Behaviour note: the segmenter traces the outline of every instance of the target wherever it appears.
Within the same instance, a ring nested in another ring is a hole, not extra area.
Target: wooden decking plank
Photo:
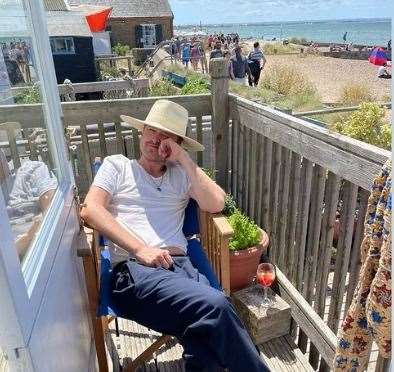
[[[305,356],[292,340],[290,334],[285,336],[279,337],[262,344],[258,346],[262,356],[272,371],[301,372],[312,372],[313,368],[309,364]]]
[[[117,347],[119,359],[124,369],[127,369],[128,364],[140,354],[149,346],[153,343],[150,336],[150,330],[147,328],[135,322],[119,318],[118,320],[119,326],[119,339],[118,341],[114,329],[114,324],[111,324],[111,335],[114,343]],[[157,372],[155,361],[153,358],[138,369],[138,372]]]
[[[300,363],[298,367],[300,371],[313,371],[313,369],[309,363],[308,359],[307,358],[297,346],[294,342],[290,335],[289,335],[284,336],[284,337],[290,348],[291,353],[293,354]]]

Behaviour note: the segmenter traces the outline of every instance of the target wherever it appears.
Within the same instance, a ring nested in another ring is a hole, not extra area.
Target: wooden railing
[[[134,116],[143,120],[158,97],[132,99],[67,102],[62,103],[67,141],[70,149],[70,156],[77,184],[82,196],[86,193],[93,178],[92,165],[96,157],[103,158],[108,155],[120,153],[132,158],[137,157],[139,153],[139,144],[135,139],[138,135],[136,130],[120,122],[120,114]],[[33,160],[41,159],[49,165],[51,160],[46,140],[46,133],[41,104],[33,104],[31,105],[10,105],[0,107],[0,115],[2,123],[9,123],[5,126],[0,126],[0,137],[4,139],[0,142],[0,146],[12,160],[16,164],[20,164],[20,158],[27,157]],[[192,155],[199,165],[211,168],[211,135],[207,129],[212,111],[211,104],[211,98],[209,94],[201,94],[203,95],[162,97],[175,101],[188,109],[190,117],[189,126],[190,136],[205,144],[206,152]]]
[[[58,85],[59,94],[62,101],[76,101],[76,94],[83,93],[92,93],[97,92],[104,93],[124,91],[132,91],[133,97],[142,97],[147,96],[149,88],[149,79],[143,78],[138,79],[107,81],[89,82],[81,83],[59,84]],[[22,87],[17,87],[11,88],[12,97],[14,97],[26,91],[31,86],[24,86]]]
[[[342,305],[346,311],[349,306],[356,286],[360,265],[360,246],[363,236],[363,228],[368,196],[373,178],[390,155],[388,151],[336,134],[302,120],[230,94],[229,110],[232,123],[230,130],[230,152],[227,185],[240,207],[264,229],[268,232],[270,239],[269,256],[320,317],[324,319],[335,335],[340,321]],[[319,362],[319,352],[311,344],[310,361],[315,369]],[[304,332],[299,333],[299,346],[305,353],[308,340]],[[336,243],[336,254],[334,258],[333,245],[335,227],[339,227],[339,236]],[[326,304],[327,288],[332,280],[331,301]],[[328,306],[328,318],[324,316]],[[341,215],[337,221],[337,210]]]

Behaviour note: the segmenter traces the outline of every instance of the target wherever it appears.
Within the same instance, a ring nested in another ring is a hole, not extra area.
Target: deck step
[[[285,336],[279,337],[266,342],[258,346],[261,354],[264,359],[272,371],[279,372],[283,371],[288,372],[292,371],[297,372],[313,372],[314,370],[303,353],[298,348],[293,341],[289,334]]]

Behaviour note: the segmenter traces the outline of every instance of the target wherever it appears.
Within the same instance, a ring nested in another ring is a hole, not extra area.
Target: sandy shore
[[[298,70],[302,73],[316,86],[322,102],[327,103],[339,102],[344,86],[351,84],[361,84],[367,86],[378,101],[391,96],[391,80],[379,79],[377,75],[378,66],[373,65],[367,61],[363,60],[355,60],[316,56],[311,55],[303,56],[295,54],[296,55],[267,55],[267,64],[265,72],[272,66],[282,64],[289,66]],[[245,52],[249,51],[254,42],[242,42]]]
[[[279,64],[284,64],[296,68],[306,76],[316,87],[321,98],[322,102],[332,103],[340,101],[341,94],[344,87],[351,84],[361,84],[367,86],[376,99],[379,101],[390,95],[390,88],[391,80],[377,78],[377,71],[378,67],[371,64],[367,61],[354,60],[315,56],[301,57],[297,55],[292,55],[280,56],[267,56],[267,68]]]

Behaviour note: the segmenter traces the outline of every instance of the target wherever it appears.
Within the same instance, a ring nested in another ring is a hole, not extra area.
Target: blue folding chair
[[[228,242],[233,231],[224,217],[200,211],[195,200],[191,199],[186,209],[183,231],[188,240],[188,255],[195,268],[208,279],[211,286],[229,293],[229,261]],[[111,288],[111,263],[108,249],[101,243],[106,240],[101,238],[97,232],[86,227],[85,232],[87,239],[85,246],[78,250],[78,256],[83,258],[84,270],[95,340],[100,372],[108,371],[105,347],[105,338],[104,333],[107,327],[108,322],[107,315],[110,320],[115,320],[116,333],[119,335],[116,310],[112,303]],[[154,352],[170,340],[172,336],[162,335],[132,362],[132,369],[151,359]]]

